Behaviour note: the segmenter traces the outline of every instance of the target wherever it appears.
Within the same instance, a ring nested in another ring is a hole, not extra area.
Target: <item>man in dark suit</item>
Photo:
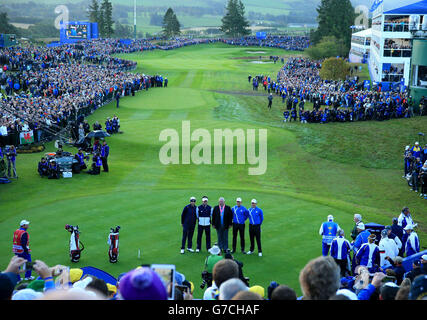
[[[223,252],[228,251],[228,231],[232,224],[233,214],[231,208],[225,204],[225,200],[222,196],[219,200],[219,205],[215,206],[213,210],[212,217],[212,224],[214,228],[217,232],[218,240],[218,245]]]
[[[183,228],[182,242],[181,249],[181,254],[184,254],[185,244],[187,240],[187,250],[191,252],[195,252],[192,248],[192,240],[195,228],[197,217],[196,197],[190,197],[190,204],[186,205],[183,210],[181,216],[181,224]]]

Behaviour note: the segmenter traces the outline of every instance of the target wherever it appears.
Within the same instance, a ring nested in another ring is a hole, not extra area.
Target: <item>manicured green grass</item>
[[[85,246],[80,262],[72,267],[95,266],[116,276],[141,264],[171,263],[196,285],[195,298],[203,296],[199,287],[206,250],[198,254],[180,254],[181,233],[180,214],[191,196],[196,196],[200,205],[202,195],[207,195],[214,206],[220,196],[225,197],[227,204],[234,205],[236,197],[242,197],[244,206],[248,206],[251,199],[256,198],[265,215],[265,222],[262,228],[263,257],[236,254],[236,258],[244,263],[244,273],[251,278],[251,285],[259,284],[266,288],[271,280],[291,286],[300,294],[298,273],[309,260],[321,255],[321,237],[317,234],[321,224],[330,213],[349,236],[354,212],[361,213],[365,221],[389,224],[405,205],[410,207],[414,218],[419,224],[421,247],[426,243],[426,202],[409,190],[402,178],[402,148],[416,138],[416,133],[427,126],[427,118],[386,121],[320,125],[316,124],[285,124],[281,121],[283,105],[278,97],[274,99],[272,111],[268,111],[266,95],[261,90],[254,96],[246,76],[260,74],[275,76],[281,64],[253,64],[244,59],[232,59],[254,55],[246,51],[266,51],[265,56],[295,54],[280,50],[261,48],[243,48],[217,44],[187,47],[172,51],[156,51],[125,55],[129,59],[138,61],[138,72],[168,76],[169,88],[155,88],[121,99],[119,110],[113,102],[98,110],[88,119],[91,124],[97,120],[103,124],[106,118],[115,114],[119,116],[124,133],[107,138],[111,151],[109,172],[94,177],[83,173],[70,179],[50,180],[38,178],[36,165],[42,154],[19,154],[17,162],[19,179],[10,184],[0,186],[0,226],[3,231],[0,236],[0,267],[4,269],[11,256],[12,234],[21,219],[29,219],[33,259],[41,259],[50,265],[59,264],[70,265],[68,253],[69,233],[63,229],[65,224],[78,224],[81,230],[81,239]],[[181,133],[182,120],[191,120],[191,130],[205,128],[212,134],[214,129],[268,129],[268,164],[266,174],[258,176],[248,176],[249,165],[161,165],[158,152],[164,143],[159,141],[160,131],[171,127]],[[121,225],[119,262],[113,265],[108,262],[107,236],[110,228]],[[45,151],[55,150],[51,142]],[[143,250],[141,259],[137,258],[138,249]],[[249,236],[246,230],[247,249],[249,249]],[[217,239],[213,230],[213,242]],[[77,150],[67,147],[73,153]]]

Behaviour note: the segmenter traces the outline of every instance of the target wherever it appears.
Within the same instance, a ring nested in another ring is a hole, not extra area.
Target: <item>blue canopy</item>
[[[423,0],[412,4],[384,12],[384,14],[418,14],[422,15],[427,14],[427,0]]]

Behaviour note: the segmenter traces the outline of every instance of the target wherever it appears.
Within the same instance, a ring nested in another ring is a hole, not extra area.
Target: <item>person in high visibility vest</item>
[[[13,253],[19,257],[26,259],[28,264],[31,260],[31,253],[30,255],[31,250],[29,246],[29,242],[30,238],[27,230],[30,222],[26,220],[22,220],[20,223],[20,228],[15,231],[13,235]],[[24,280],[29,281],[27,280],[32,280],[35,278],[31,275],[32,271],[32,268],[27,268]],[[19,281],[21,281],[20,275],[18,273]]]

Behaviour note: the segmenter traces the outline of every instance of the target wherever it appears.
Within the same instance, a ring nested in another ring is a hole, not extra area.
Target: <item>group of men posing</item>
[[[187,251],[194,252],[192,245],[192,240],[196,225],[198,225],[197,243],[196,252],[200,252],[202,245],[202,237],[204,232],[206,237],[206,248],[208,251],[211,247],[211,226],[217,231],[218,245],[222,252],[229,252],[228,241],[228,232],[231,227],[233,231],[232,253],[236,252],[237,239],[240,234],[240,245],[242,254],[253,254],[256,240],[258,251],[258,255],[262,257],[261,236],[261,226],[263,222],[263,211],[257,205],[257,199],[251,199],[251,207],[248,209],[242,205],[242,200],[240,197],[236,199],[236,205],[232,207],[226,205],[223,197],[219,198],[218,204],[212,208],[208,203],[208,196],[202,196],[202,205],[196,206],[196,197],[190,197],[190,204],[186,205],[183,210],[181,216],[181,223],[183,230],[181,250],[181,254],[184,254],[187,241]],[[249,219],[250,251],[245,252],[245,223]]]
[[[404,206],[399,217],[393,219],[393,224],[384,228],[381,232],[381,238],[377,246],[376,242],[376,235],[365,227],[360,214],[355,214],[354,219],[355,225],[351,233],[352,243],[345,238],[344,230],[335,222],[332,215],[328,215],[328,221],[323,223],[320,228],[319,233],[322,237],[322,255],[326,256],[330,253],[340,267],[342,276],[354,274],[357,266],[365,266],[371,274],[380,271],[386,272],[387,269],[398,270],[401,265],[403,256],[408,257],[420,252],[420,245],[418,236],[414,229],[418,226],[412,219],[409,208]],[[353,251],[353,256],[350,260],[351,251]]]

